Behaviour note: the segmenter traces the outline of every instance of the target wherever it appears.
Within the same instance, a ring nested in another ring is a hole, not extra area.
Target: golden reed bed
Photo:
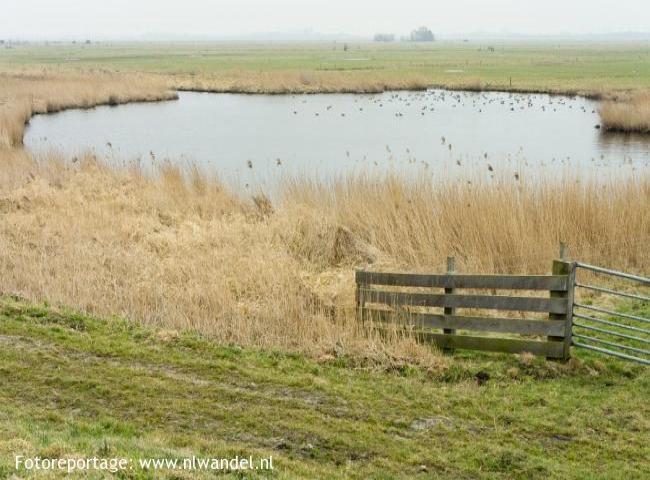
[[[24,73],[0,73],[0,147],[10,148],[21,146],[25,125],[34,114],[55,112],[69,108],[86,108],[106,104],[117,104],[136,101],[151,101],[172,99],[177,97],[176,93],[168,88],[167,83],[153,76],[135,75],[123,75],[107,73],[94,73],[90,74],[41,72],[33,72]]]
[[[568,242],[575,257],[604,265],[648,272],[650,265],[650,177],[605,183],[586,178],[581,181],[499,179],[489,182],[435,184],[392,176],[380,177],[353,176],[330,182],[302,179],[285,182],[273,204],[261,196],[250,200],[228,190],[219,180],[196,169],[185,171],[163,164],[150,176],[137,169],[111,169],[99,159],[87,157],[73,163],[54,154],[36,159],[20,148],[24,121],[34,112],[105,103],[170,98],[166,85],[153,79],[100,74],[90,80],[63,76],[59,78],[3,78],[0,159],[0,291],[69,306],[100,315],[122,315],[139,322],[169,329],[196,329],[224,343],[294,350],[320,355],[347,353],[380,361],[399,359],[423,362],[440,362],[430,350],[408,338],[380,338],[359,327],[353,315],[354,268],[363,266],[441,271],[446,255],[456,255],[460,269],[469,272],[547,272],[560,240]]]
[[[600,110],[600,114],[603,126],[607,130],[625,132],[633,132],[646,134],[650,134],[650,92],[645,92],[632,95],[629,99],[617,102],[610,101],[605,103]]]

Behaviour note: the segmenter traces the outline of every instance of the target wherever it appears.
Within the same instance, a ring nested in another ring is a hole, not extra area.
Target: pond
[[[92,152],[120,164],[135,162],[145,167],[165,161],[199,164],[205,170],[214,171],[227,181],[246,187],[275,182],[283,176],[305,175],[323,177],[351,172],[380,172],[389,171],[442,178],[509,176],[514,178],[542,174],[579,176],[596,175],[602,178],[626,175],[648,174],[650,162],[650,137],[606,134],[599,128],[598,103],[584,98],[528,94],[457,92],[433,89],[421,92],[389,92],[377,94],[255,95],[180,92],[178,101],[110,106],[35,116],[31,121],[24,139],[27,148],[35,152],[55,150],[71,156]]]

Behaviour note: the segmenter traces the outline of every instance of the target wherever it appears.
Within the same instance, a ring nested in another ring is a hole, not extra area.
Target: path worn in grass
[[[217,346],[197,335],[145,330],[119,319],[99,320],[3,298],[0,309],[0,479],[27,473],[14,471],[14,455],[53,457],[88,456],[113,457],[189,457],[274,456],[272,478],[641,478],[650,469],[650,406],[650,369],[591,357],[565,365],[510,356],[457,356],[445,372],[427,372],[413,368],[387,369],[354,366],[350,359],[338,358],[320,363],[294,355]],[[153,473],[135,469],[119,473],[122,478],[153,478]],[[197,472],[164,472],[172,478],[200,478]],[[480,386],[475,377],[479,371],[490,378]]]

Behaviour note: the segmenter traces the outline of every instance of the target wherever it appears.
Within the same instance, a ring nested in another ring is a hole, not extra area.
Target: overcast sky
[[[0,38],[75,38],[79,37],[102,38],[134,38],[144,34],[181,34],[219,36],[274,32],[294,32],[310,29],[322,33],[343,33],[368,36],[376,32],[406,33],[418,25],[427,25],[437,34],[449,34],[478,32],[535,34],[645,32],[650,29],[650,0],[403,0],[399,1],[373,0],[72,0],[2,0],[0,7]]]

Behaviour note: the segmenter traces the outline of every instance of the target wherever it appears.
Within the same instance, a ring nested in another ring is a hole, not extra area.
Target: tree
[[[412,32],[410,36],[410,41],[417,42],[431,42],[435,41],[434,35],[430,29],[424,26],[422,26]]]
[[[374,35],[374,41],[377,42],[392,42],[396,39],[394,34],[384,33],[378,33]]]

